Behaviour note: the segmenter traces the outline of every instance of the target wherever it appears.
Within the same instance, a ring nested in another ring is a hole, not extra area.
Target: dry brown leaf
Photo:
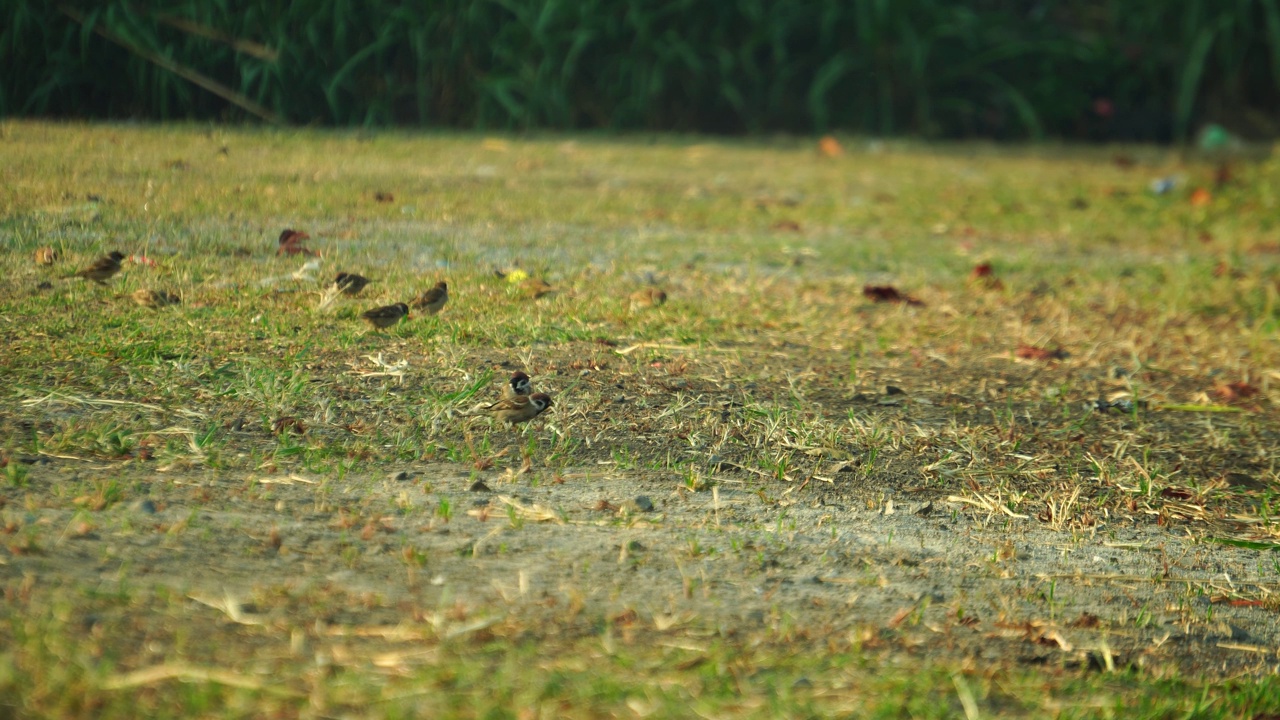
[[[1231,383],[1216,385],[1214,389],[1214,394],[1223,400],[1228,402],[1253,397],[1259,393],[1259,389],[1252,385],[1242,381],[1239,381]]]
[[[1022,359],[1044,361],[1065,359],[1066,355],[1064,351],[1058,348],[1052,350],[1028,345],[1021,345],[1015,351],[1015,356]]]
[[[823,157],[834,158],[841,156],[844,152],[842,145],[837,139],[830,135],[820,138],[818,145],[818,151]]]
[[[911,296],[904,294],[894,287],[886,285],[879,286],[873,285],[866,285],[863,289],[863,295],[874,302],[904,302],[910,305],[923,305],[923,302]]]

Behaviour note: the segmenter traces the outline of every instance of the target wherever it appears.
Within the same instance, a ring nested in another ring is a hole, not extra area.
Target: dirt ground
[[[911,663],[917,657],[974,668],[1012,664],[1090,670],[1134,667],[1163,676],[1179,673],[1218,677],[1273,672],[1280,632],[1273,620],[1274,562],[1269,551],[1213,544],[1187,531],[1188,521],[1153,512],[1059,524],[1009,509],[981,493],[959,494],[945,482],[923,482],[919,462],[890,450],[870,461],[853,446],[848,458],[820,449],[780,480],[724,454],[702,452],[696,476],[649,468],[614,456],[608,430],[599,434],[596,464],[551,469],[521,462],[521,444],[564,421],[553,417],[522,432],[495,431],[488,462],[408,461],[338,479],[278,468],[227,472],[148,468],[136,460],[111,463],[43,456],[20,457],[30,470],[25,487],[0,490],[0,501],[21,527],[48,528],[38,552],[23,552],[17,531],[2,569],[9,586],[169,588],[210,619],[287,626],[386,628],[433,613],[452,612],[446,625],[462,633],[509,621],[548,635],[597,633],[602,618],[626,629],[686,627],[733,632],[791,629],[807,644],[835,636],[882,649],[887,662]],[[684,369],[678,378],[649,362],[649,377],[609,369],[563,372],[552,378],[602,402],[577,404],[563,393],[559,414],[599,422],[618,405],[642,405],[637,419],[674,410],[702,414],[732,414],[736,389]],[[912,389],[926,377],[898,367],[894,394],[830,396],[831,411],[939,423],[944,397]],[[57,488],[109,482],[127,490],[110,497],[64,498]],[[327,612],[300,619],[295,613],[303,597],[348,598]],[[267,431],[233,430],[232,448],[271,442]],[[639,456],[672,450],[661,436],[645,451],[643,427],[632,426]],[[1014,367],[1008,380],[1024,382],[1045,370]],[[53,400],[36,407],[56,415],[69,409]],[[91,525],[84,522],[82,509],[105,505]],[[1052,465],[1027,471],[1033,478],[1054,471]],[[1099,494],[1106,484],[1096,480],[1084,493]]]

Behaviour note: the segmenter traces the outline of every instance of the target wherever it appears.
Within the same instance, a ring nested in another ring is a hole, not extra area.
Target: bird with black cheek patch
[[[409,308],[404,302],[396,304],[374,308],[363,313],[361,317],[368,322],[375,328],[382,329],[393,326],[409,315]]]
[[[340,272],[335,277],[333,288],[345,295],[351,297],[358,295],[368,284],[371,281],[365,277],[354,273]]]
[[[527,396],[533,394],[533,390],[529,376],[522,371],[516,371],[502,388],[502,399],[508,399],[520,396]]]
[[[87,267],[67,277],[67,279],[81,277],[104,286],[108,280],[120,272],[125,255],[117,251],[112,251]]]
[[[447,282],[439,281],[431,288],[425,291],[413,301],[413,307],[432,315],[438,314],[449,300]]]
[[[552,407],[553,403],[551,397],[544,393],[536,393],[532,395],[522,395],[504,399],[490,405],[482,407],[480,411],[491,415],[500,421],[511,426],[531,420]]]

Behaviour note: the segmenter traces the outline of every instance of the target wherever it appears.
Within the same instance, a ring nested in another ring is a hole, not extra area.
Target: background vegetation
[[[413,124],[473,128],[641,129],[713,132],[828,131],[956,137],[1058,137],[1115,140],[1181,140],[1203,119],[1224,122],[1239,132],[1273,136],[1280,88],[1280,9],[1276,0],[973,0],[826,0],[802,3],[766,0],[708,3],[683,0],[657,5],[639,0],[441,0],[431,3],[234,0],[167,4],[161,12],[127,0],[34,3],[7,0],[0,11],[0,115],[236,119],[254,116],[286,122],[349,125]]]

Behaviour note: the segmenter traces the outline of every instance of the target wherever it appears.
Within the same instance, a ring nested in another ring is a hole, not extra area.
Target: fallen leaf
[[[998,278],[994,276],[994,272],[990,263],[982,263],[975,266],[972,271],[969,278],[971,283],[977,284],[989,289],[998,290],[1004,287],[1002,281]]]
[[[1223,400],[1228,402],[1240,399],[1248,398],[1258,394],[1259,388],[1242,381],[1236,381],[1238,382],[1216,385],[1213,393]]]
[[[290,229],[285,229],[281,233],[278,239],[278,245],[277,256],[301,254],[309,256],[318,256],[320,254],[307,248],[302,243],[311,237],[306,233]]]
[[[834,158],[843,155],[844,150],[841,144],[832,136],[828,135],[823,137],[819,140],[818,147],[819,152],[823,157]]]
[[[609,618],[610,622],[619,625],[631,625],[639,619],[638,613],[634,609],[628,608],[627,609],[614,615]]]
[[[915,608],[910,606],[899,609],[891,618],[886,625],[890,628],[896,628],[907,618],[911,615]]]
[[[874,302],[904,302],[911,305],[923,305],[924,303],[916,298],[902,293],[894,287],[886,285],[882,286],[866,285],[863,289],[864,296]]]
[[[1234,279],[1239,279],[1244,277],[1244,273],[1240,270],[1236,269],[1228,262],[1224,260],[1219,262],[1215,267],[1213,271],[1214,277],[1228,277]]]
[[[290,416],[285,416],[276,419],[272,424],[273,434],[280,435],[290,431],[297,434],[302,434],[306,432],[306,426],[300,419]]]
[[[1052,360],[1060,360],[1066,358],[1067,354],[1059,348],[1049,349],[1026,345],[1021,345],[1015,351],[1015,356],[1022,359],[1045,361]]]
[[[1101,620],[1097,615],[1087,612],[1082,612],[1078,618],[1070,623],[1070,627],[1081,628],[1096,628],[1101,626]]]

